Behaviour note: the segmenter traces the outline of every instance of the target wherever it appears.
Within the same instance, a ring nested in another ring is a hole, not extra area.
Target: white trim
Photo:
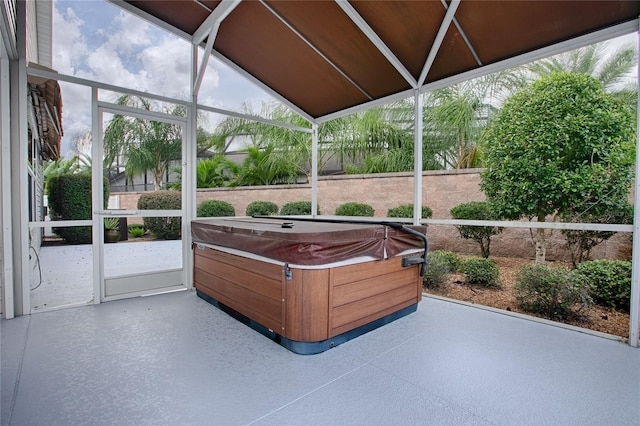
[[[636,135],[635,181],[634,220],[634,226],[632,249],[632,276],[630,296],[630,304],[629,345],[633,347],[640,347],[640,280],[640,176],[640,129],[636,128]],[[637,123],[640,123],[640,99],[638,99],[637,110]],[[637,84],[640,84],[640,63],[637,66]],[[640,31],[636,34],[638,47],[640,47]]]
[[[26,2],[21,1],[16,3],[17,48],[19,59],[10,63],[11,95],[11,144],[12,188],[11,212],[13,219],[12,245],[13,251],[13,262],[14,273],[13,278],[15,315],[22,315],[31,313],[29,279],[30,275],[28,213],[29,200],[28,193],[28,118],[26,58]]]
[[[191,85],[193,96],[197,96],[199,92],[209,60],[211,56],[211,53],[216,36],[219,29],[219,23],[215,23],[210,32],[207,41],[206,46],[204,50],[202,60],[200,66],[197,70],[197,75],[194,82],[193,81]],[[197,45],[192,45],[195,50],[196,61],[197,63]]]
[[[11,188],[12,184],[11,169],[11,123],[10,82],[9,59],[0,56],[0,93],[4,94],[0,98],[0,168],[1,175],[0,188],[0,197],[2,204],[0,223],[2,227],[2,240],[0,244],[2,260],[2,274],[3,278],[1,291],[2,301],[2,318],[9,319],[15,317],[14,300],[14,274],[12,236],[12,230],[13,224],[11,207]]]
[[[92,162],[92,210],[103,209],[104,191],[102,178],[103,162],[103,145],[102,112],[98,105],[98,87],[91,87],[92,142],[91,148]],[[102,231],[102,218],[94,212],[92,216],[93,227],[92,232],[93,276],[93,300],[94,304],[100,304],[104,297],[104,234]]]
[[[98,107],[105,112],[113,114],[121,114],[145,120],[161,121],[170,124],[184,126],[186,122],[186,117],[179,116],[156,111],[146,110],[134,107],[109,103],[102,101],[98,101]]]
[[[114,92],[133,95],[158,101],[187,106],[190,105],[190,101],[165,96],[126,88],[119,86],[94,81],[40,69],[31,67],[27,67],[27,71],[28,75],[61,81]]]
[[[382,106],[390,103],[412,97],[415,89],[409,89],[381,98],[351,107],[319,117],[315,121],[320,124],[325,122],[359,112],[365,111],[378,106]]]
[[[52,221],[33,221],[28,223],[29,229],[34,229],[54,227],[59,227],[61,228],[66,227],[89,226],[93,226],[93,219],[88,219],[86,220],[74,220]]]
[[[412,88],[418,87],[418,83],[414,77],[377,34],[347,0],[336,0],[336,3],[374,45],[378,50],[402,76]]]
[[[209,106],[198,104],[197,106],[198,110],[202,110],[219,114],[263,123],[291,130],[304,132],[307,133],[312,133],[312,129],[298,126],[288,123],[280,122],[273,120],[253,115],[247,114],[231,111]]]

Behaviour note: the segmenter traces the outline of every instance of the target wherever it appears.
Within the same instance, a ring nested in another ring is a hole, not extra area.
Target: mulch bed
[[[466,284],[462,275],[458,274],[451,274],[448,282],[439,289],[425,289],[425,293],[462,301],[519,313],[535,316],[534,314],[526,312],[519,308],[513,291],[516,276],[521,267],[534,261],[517,258],[499,257],[493,257],[489,258],[496,263],[500,272],[499,279],[501,284],[500,288],[488,288]],[[583,320],[566,321],[567,324],[602,332],[626,338],[628,337],[630,319],[628,314],[609,308],[593,305],[584,315]],[[569,266],[564,263],[560,266]]]

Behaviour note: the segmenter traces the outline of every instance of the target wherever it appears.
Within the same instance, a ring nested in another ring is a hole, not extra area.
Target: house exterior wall
[[[336,208],[343,203],[354,201],[369,204],[375,209],[375,217],[385,218],[388,209],[413,202],[413,173],[392,173],[383,174],[330,176],[320,177],[318,183],[318,203],[321,214],[334,214]],[[423,173],[423,204],[433,209],[433,219],[451,219],[450,210],[461,203],[484,200],[484,195],[480,189],[480,169],[475,169],[449,171],[428,171]],[[247,187],[197,189],[197,205],[205,200],[213,199],[226,201],[233,205],[238,216],[244,215],[248,204],[253,201],[272,201],[280,207],[289,202],[311,199],[311,185],[276,185]],[[529,229],[509,228],[491,239],[491,256],[514,256],[533,260],[535,253]],[[429,225],[427,231],[430,250],[444,249],[464,254],[480,255],[478,243],[462,239],[455,227],[446,225]],[[593,250],[593,257],[603,258],[630,259],[631,247],[630,234],[619,233]],[[547,259],[551,261],[570,261],[570,255],[565,246],[565,239],[560,231],[552,231],[548,238]],[[111,193],[119,199],[120,208],[136,210],[139,192]],[[142,221],[130,218],[129,223]]]

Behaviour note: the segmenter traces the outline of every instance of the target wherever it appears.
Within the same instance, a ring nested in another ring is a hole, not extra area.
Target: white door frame
[[[192,287],[187,274],[190,262],[189,216],[186,209],[188,195],[183,191],[181,210],[121,210],[115,211],[102,208],[104,196],[103,179],[103,117],[104,113],[124,115],[151,121],[158,121],[181,126],[182,130],[182,143],[181,158],[182,176],[188,176],[186,170],[189,139],[188,122],[191,110],[187,107],[187,116],[183,117],[160,112],[143,110],[136,108],[99,101],[96,87],[92,92],[92,142],[92,177],[93,232],[94,288],[94,303],[163,292],[182,290]],[[182,217],[182,268],[164,271],[143,273],[110,279],[105,276],[104,238],[102,222],[104,217],[122,217],[130,216],[145,217],[163,216]],[[107,287],[126,288],[128,283],[136,283],[139,287],[131,292],[112,294]]]

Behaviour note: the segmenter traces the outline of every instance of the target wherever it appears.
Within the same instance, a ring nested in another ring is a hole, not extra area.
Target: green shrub
[[[353,216],[374,217],[374,209],[369,205],[361,203],[353,202],[348,202],[337,207],[335,211],[335,215],[342,216]]]
[[[141,210],[181,210],[181,192],[170,190],[157,191],[144,193],[138,199],[137,208]],[[155,237],[166,239],[179,239],[181,236],[181,217],[144,217],[143,220],[145,229],[148,229]]]
[[[292,202],[284,204],[281,209],[280,214],[283,215],[311,215],[311,201],[295,201],[297,202]],[[318,210],[317,214],[320,214],[320,209],[318,206]]]
[[[465,277],[466,282],[470,284],[477,284],[486,287],[496,287],[500,284],[498,283],[499,271],[497,265],[492,261],[482,257],[471,257],[462,260],[460,263],[460,271]]]
[[[412,218],[413,216],[414,204],[407,204],[392,208],[387,211],[387,217],[392,218]],[[422,206],[422,214],[421,218],[430,218],[432,215],[432,209],[427,206]]]
[[[496,220],[500,217],[493,213],[489,202],[485,201],[471,201],[473,202],[464,203],[456,206],[450,210],[450,214],[454,219],[465,220]],[[480,245],[482,257],[488,258],[490,253],[490,248],[491,236],[501,233],[504,229],[500,227],[484,226],[455,225],[462,238],[474,240]]]
[[[585,283],[589,288],[595,303],[604,306],[611,307],[626,312],[630,311],[631,276],[632,272],[632,265],[630,261],[610,260],[603,259],[599,260],[587,261],[579,264],[573,272],[575,281]]]
[[[455,252],[443,250],[436,250],[429,253],[429,256],[442,258],[446,260],[449,266],[450,272],[457,272],[460,266],[461,261],[459,255]]]
[[[49,215],[52,221],[69,220],[92,220],[92,208],[91,173],[77,173],[52,176],[48,179],[47,185],[48,197]],[[53,228],[54,232],[63,238],[70,244],[89,244],[92,240],[92,231],[90,226],[79,226],[77,227]],[[109,195],[108,183],[104,181],[104,207],[106,207]]]
[[[274,215],[278,213],[278,207],[275,203],[268,201],[253,201],[247,206],[246,211],[246,216],[263,215]]]
[[[565,268],[556,268],[538,264],[524,266],[518,273],[514,289],[517,301],[522,309],[555,320],[564,320],[573,318],[578,316],[582,308],[590,306],[592,302],[587,283],[573,280],[571,272]]]
[[[235,210],[233,206],[229,203],[225,201],[219,200],[204,200],[197,208],[197,217],[222,217],[235,216]]]
[[[433,289],[442,288],[446,282],[450,273],[456,271],[459,261],[458,257],[456,253],[440,250],[429,252],[427,256],[427,266],[423,278],[423,287]]]
[[[135,238],[137,238],[142,237],[145,233],[146,232],[143,226],[134,224],[128,226],[128,231],[129,235]]]

